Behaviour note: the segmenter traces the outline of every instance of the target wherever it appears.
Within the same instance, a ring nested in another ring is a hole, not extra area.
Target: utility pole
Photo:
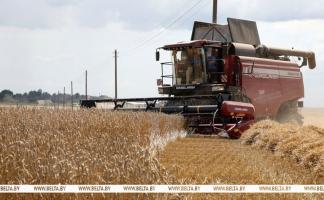
[[[88,88],[87,83],[87,74],[88,76],[87,71],[86,69],[85,74],[85,92],[86,100],[88,100],[88,89],[87,86]]]
[[[65,86],[63,89],[63,107],[65,107]]]
[[[60,91],[58,90],[57,99],[58,108],[59,110],[59,105],[60,97],[59,99]]]
[[[73,83],[71,80],[71,107],[73,111]]]
[[[117,99],[117,61],[118,53],[116,49],[114,52],[115,66],[115,99]]]
[[[213,0],[213,16],[212,21],[213,23],[217,23],[217,8],[218,0]]]

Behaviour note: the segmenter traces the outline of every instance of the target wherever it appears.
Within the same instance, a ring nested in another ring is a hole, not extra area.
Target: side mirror
[[[160,59],[160,52],[158,51],[156,51],[156,56],[155,54],[156,60],[157,61],[161,60]]]
[[[162,86],[163,84],[163,80],[161,79],[157,79],[157,86]]]

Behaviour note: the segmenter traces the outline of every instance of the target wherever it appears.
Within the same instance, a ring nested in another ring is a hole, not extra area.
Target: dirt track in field
[[[241,144],[241,140],[232,140],[216,138],[194,138],[186,137],[169,144],[160,155],[159,158],[163,166],[170,171],[170,173],[179,179],[185,179],[191,183],[205,184],[321,184],[324,182],[323,178],[316,180],[310,171],[289,160],[279,157],[268,151],[254,148]],[[314,109],[304,109],[300,112],[304,115],[304,124],[309,125],[311,124],[324,127],[321,123],[324,121],[317,117],[324,113],[324,108],[317,111]],[[297,196],[286,196],[285,198],[293,199]]]
[[[242,145],[239,140],[231,140],[216,138],[189,138],[187,137],[176,141],[168,145],[160,156],[160,160],[165,167],[174,175],[179,179],[184,178],[189,180],[193,183],[226,184],[311,184],[316,183],[308,171],[287,160],[275,156],[270,152],[252,148],[250,146]]]

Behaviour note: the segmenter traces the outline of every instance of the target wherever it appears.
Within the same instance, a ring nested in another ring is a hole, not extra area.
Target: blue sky
[[[71,79],[74,83],[76,92],[84,93],[84,71],[88,69],[89,79],[89,93],[93,95],[103,94],[113,96],[114,92],[113,49],[119,49],[119,97],[138,97],[157,96],[156,80],[160,75],[160,65],[154,61],[155,48],[168,43],[189,40],[194,20],[211,21],[211,10],[212,0],[160,0],[150,1],[146,0],[128,1],[90,0],[0,0],[0,63],[2,74],[0,81],[1,89],[10,89],[17,93],[41,88],[46,91],[53,92],[62,91],[64,86],[68,89]],[[324,93],[321,87],[324,83],[322,76],[324,60],[322,56],[324,52],[324,4],[319,0],[308,1],[302,0],[289,1],[277,0],[219,0],[219,23],[226,23],[226,17],[242,18],[257,21],[262,43],[280,47],[302,49],[315,51],[317,58],[317,68],[313,70],[303,69],[305,84],[305,106],[324,107]],[[166,62],[170,57],[164,57]],[[198,5],[187,12],[194,5]],[[181,17],[174,23],[174,19]]]

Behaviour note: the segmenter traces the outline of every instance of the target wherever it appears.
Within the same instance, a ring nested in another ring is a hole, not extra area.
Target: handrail
[[[163,71],[164,66],[171,66],[174,64],[171,62],[162,62],[161,65],[161,72],[162,84],[164,84],[164,78],[171,78],[172,80],[172,84],[174,82],[173,78],[174,78],[173,74],[169,75],[164,75],[164,69]]]

